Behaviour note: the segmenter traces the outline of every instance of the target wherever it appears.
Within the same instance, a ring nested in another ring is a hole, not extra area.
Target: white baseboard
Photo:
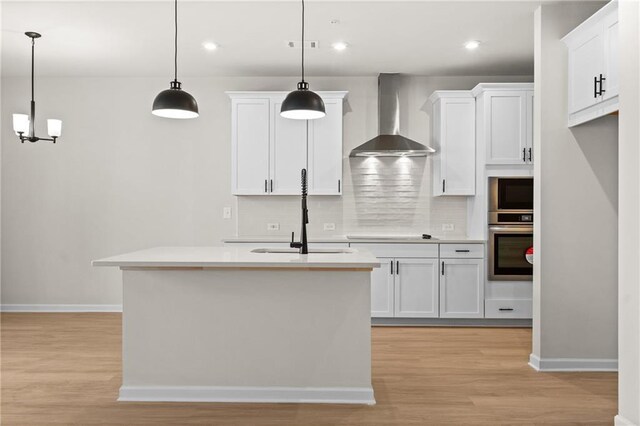
[[[630,421],[622,416],[618,414],[614,419],[614,426],[638,426],[638,425]]]
[[[613,372],[618,371],[618,359],[592,359],[570,358],[540,358],[534,354],[530,354],[529,365],[537,371],[546,372],[579,372],[583,371],[604,372]]]
[[[240,387],[232,386],[228,387],[210,386],[129,386],[123,385],[120,389],[118,401],[172,402],[238,402],[261,403],[326,403],[349,404],[361,404],[374,405],[375,401],[372,387],[356,388],[316,388],[294,387]]]
[[[80,304],[2,304],[0,307],[0,312],[50,312],[48,313],[57,312],[122,312],[122,305],[110,305],[98,304],[94,305]]]

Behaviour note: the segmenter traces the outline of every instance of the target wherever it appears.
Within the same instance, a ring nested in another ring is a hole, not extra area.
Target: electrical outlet
[[[335,231],[335,223],[324,223],[323,226],[323,230],[326,231]]]
[[[223,219],[230,219],[231,217],[231,211],[232,213],[231,207],[224,207],[223,210]]]
[[[454,224],[443,224],[442,226],[442,230],[445,231],[454,231],[455,227],[454,228]]]
[[[270,231],[277,231],[280,229],[279,224],[280,223],[268,223],[267,226],[267,230]]]

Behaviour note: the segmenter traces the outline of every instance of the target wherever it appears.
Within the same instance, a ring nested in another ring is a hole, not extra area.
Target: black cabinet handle
[[[264,188],[264,192],[267,193],[268,191],[268,181],[269,180],[265,179],[264,184],[265,185]]]
[[[598,83],[598,78],[594,76],[594,98],[597,98],[598,94],[598,89],[597,91]]]
[[[338,192],[341,192],[341,181],[339,178],[338,183]]]
[[[456,249],[455,252],[458,253],[468,253],[471,251],[467,249]]]
[[[499,308],[499,311],[514,311],[514,309],[512,308]]]
[[[399,272],[399,261],[396,261],[396,273],[398,276]]]
[[[446,186],[445,181],[445,179],[443,179],[442,184],[442,191],[444,194]]]
[[[394,262],[393,259],[390,263],[390,272],[392,276],[394,273]]]
[[[533,161],[532,160],[532,148],[530,148],[528,149],[529,155],[529,162]]]
[[[441,275],[444,276],[445,274],[445,265],[444,261],[442,261],[441,266]]]
[[[526,162],[526,148],[523,148],[523,152],[522,159],[523,162]]]
[[[599,76],[599,93],[597,94],[601,95],[607,91],[604,89],[603,88],[603,81],[607,79],[601,74]]]
[[[273,181],[271,178],[270,183],[270,192],[273,192]]]

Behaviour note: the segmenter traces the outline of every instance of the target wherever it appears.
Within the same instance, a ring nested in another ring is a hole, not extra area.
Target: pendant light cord
[[[305,26],[305,9],[304,0],[302,0],[302,53],[301,68],[302,82],[304,82],[304,54],[305,46],[304,42]]]
[[[177,54],[178,45],[178,9],[177,0],[175,0],[174,5],[174,20],[175,26],[174,49],[174,81],[177,81],[178,53]]]
[[[33,103],[34,99],[34,54],[35,40],[36,39],[32,38],[32,53],[31,57],[32,61],[31,68],[31,100]]]

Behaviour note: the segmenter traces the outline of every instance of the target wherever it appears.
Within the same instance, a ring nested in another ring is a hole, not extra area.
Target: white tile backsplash
[[[310,222],[308,230],[310,236],[324,236],[350,234],[414,234],[429,233],[436,236],[462,237],[466,235],[466,215],[467,209],[465,197],[441,197],[435,198],[431,196],[430,159],[423,157],[404,158],[382,157],[373,158],[359,157],[345,159],[343,196],[318,196],[309,198]],[[300,227],[300,198],[291,196],[246,196],[238,198],[238,236],[261,236],[288,235],[294,230],[298,236]],[[337,224],[335,231],[323,231],[323,224],[328,222]],[[280,231],[267,231],[267,223],[280,223]],[[441,226],[446,223],[454,224],[454,231],[443,232]]]

